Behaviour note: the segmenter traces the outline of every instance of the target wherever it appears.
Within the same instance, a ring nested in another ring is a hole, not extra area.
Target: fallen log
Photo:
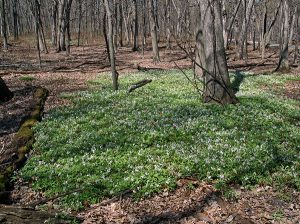
[[[35,90],[34,95],[35,105],[29,116],[23,121],[18,131],[15,135],[12,141],[12,145],[14,153],[11,156],[12,158],[9,164],[6,165],[5,168],[0,170],[0,193],[3,192],[3,198],[5,198],[5,192],[9,191],[10,180],[14,172],[20,168],[25,162],[27,158],[27,155],[30,151],[34,142],[33,130],[32,129],[34,125],[42,119],[44,105],[48,95],[48,90],[41,87],[39,87]],[[0,205],[2,201],[0,197]]]
[[[130,93],[137,89],[146,85],[152,82],[152,80],[148,80],[146,79],[144,80],[143,80],[134,84],[129,88],[128,92]]]

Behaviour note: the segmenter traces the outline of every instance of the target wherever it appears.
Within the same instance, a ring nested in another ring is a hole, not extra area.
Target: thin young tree
[[[203,93],[203,101],[206,103],[233,104],[238,102],[231,88],[224,46],[222,16],[222,7],[220,1],[198,0],[199,15],[197,19],[196,42],[196,46],[197,66],[201,68],[196,70],[198,74],[197,75],[203,77],[204,88]]]
[[[8,41],[7,28],[6,15],[7,17],[6,12],[6,4],[5,0],[1,0],[1,9],[2,7],[1,16],[2,31],[3,39],[3,48],[4,50],[8,50]]]
[[[138,9],[137,0],[133,0],[133,8],[134,16],[133,14],[134,22],[134,36],[133,51],[137,51],[139,47],[138,43],[139,35],[139,28],[138,30],[139,25],[138,14]]]

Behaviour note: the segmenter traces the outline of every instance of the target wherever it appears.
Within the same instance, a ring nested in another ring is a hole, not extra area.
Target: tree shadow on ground
[[[246,76],[246,75],[241,72],[240,70],[236,70],[234,74],[232,75],[234,75],[234,79],[231,84],[232,88],[234,92],[234,94],[235,94],[240,91],[240,87],[242,84]]]

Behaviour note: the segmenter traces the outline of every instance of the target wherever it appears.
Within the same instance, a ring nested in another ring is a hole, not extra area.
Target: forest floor
[[[290,189],[285,192],[279,192],[268,186],[260,187],[249,190],[233,185],[234,195],[238,195],[230,200],[215,189],[209,184],[190,179],[178,180],[178,187],[175,191],[162,193],[154,197],[136,202],[131,198],[125,195],[104,201],[95,205],[86,205],[86,210],[76,215],[86,223],[300,223],[300,193]],[[32,90],[33,86],[43,86],[51,92],[45,106],[46,117],[51,109],[64,105],[68,105],[70,101],[63,95],[88,89],[88,82],[95,79],[100,73],[109,72],[110,68],[104,47],[90,46],[72,48],[72,54],[68,57],[63,53],[58,54],[53,51],[47,54],[42,54],[42,68],[40,69],[36,62],[36,52],[32,48],[22,45],[17,45],[10,48],[8,52],[0,52],[0,75],[6,82],[11,90],[15,93],[15,97],[10,102],[0,105],[0,166],[7,162],[8,157],[6,153],[9,151],[11,140],[18,128],[21,121],[25,117],[30,104]],[[165,70],[181,68],[191,68],[192,64],[185,54],[179,49],[167,50],[161,46],[161,62],[153,65],[150,48],[146,50],[144,56],[139,52],[133,52],[128,48],[119,48],[117,55],[118,70],[121,76],[140,70]],[[236,61],[231,58],[233,52],[229,52],[229,67],[232,71],[237,70],[246,71],[256,74],[267,74],[275,70],[278,59],[276,52],[270,50],[267,54],[267,59],[261,61],[258,52],[250,52],[248,61]],[[17,204],[24,205],[43,198],[43,194],[33,192],[28,186],[21,183],[16,185],[13,194],[13,198]],[[284,94],[289,98],[300,100],[300,80],[295,80],[286,84]],[[300,68],[292,68],[291,74],[300,74]],[[50,202],[46,205],[51,209],[56,206]]]

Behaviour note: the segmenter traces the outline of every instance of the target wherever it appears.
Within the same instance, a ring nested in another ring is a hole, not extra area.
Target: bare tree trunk
[[[16,41],[19,37],[18,19],[18,15],[17,6],[18,0],[13,0],[13,20],[14,34],[14,38]]]
[[[112,74],[113,88],[114,90],[118,90],[118,74],[116,70],[115,55],[113,40],[113,22],[111,6],[109,0],[104,0],[105,4],[106,11],[107,15],[108,29],[108,35],[109,53],[111,66]]]
[[[51,18],[51,39],[52,45],[54,48],[57,44],[57,16],[58,4],[57,0],[53,0],[52,2],[51,15],[50,14]]]
[[[57,34],[57,52],[64,51],[66,50],[65,45],[65,32],[64,15],[66,0],[58,0],[58,29]]]
[[[78,26],[77,41],[77,47],[81,46],[80,45],[81,29],[81,24],[82,18],[81,20],[82,16],[82,0],[78,0]]]
[[[5,6],[6,8],[5,0],[2,0],[1,3],[2,3],[1,6],[2,10],[1,15],[2,32],[3,38],[3,48],[4,50],[8,50],[7,30],[6,15],[6,11]]]
[[[134,38],[133,51],[137,51],[139,46],[138,45],[138,36],[139,32],[138,27],[138,11],[137,0],[133,0],[133,4],[134,18]]]
[[[298,10],[297,13],[296,18],[297,16],[296,23],[296,36],[295,49],[294,55],[293,64],[297,64],[298,56],[299,52],[300,36],[300,16]]]
[[[40,48],[42,52],[48,53],[48,50],[45,37],[43,25],[41,17],[41,7],[40,9],[41,4],[39,0],[36,0],[36,8],[37,12],[36,10],[37,15],[36,13],[37,18],[36,18],[38,22],[39,37],[40,41],[39,40],[40,44]]]
[[[110,62],[110,49],[108,40],[107,31],[107,14],[105,10],[103,20],[103,33],[105,41],[107,52],[107,54],[109,62]]]
[[[204,85],[203,96],[203,100],[205,103],[209,103],[230,104],[238,102],[231,89],[225,51],[223,35],[223,27],[222,20],[221,5],[219,1],[202,0],[198,5],[200,14],[197,21],[196,42],[196,53],[198,56],[199,62],[196,66],[200,67],[202,71],[199,75],[203,75]]]
[[[146,0],[142,0],[142,6],[143,10],[142,8],[143,19],[142,22],[143,20],[142,28],[143,26],[142,41],[142,53],[144,57],[144,53],[147,42],[146,43],[147,38],[146,40],[147,37],[146,32],[146,7],[147,9],[146,4]]]
[[[296,5],[295,10],[292,16],[290,29],[289,38],[289,44],[292,44],[292,42],[294,35],[294,28],[297,17],[297,14],[298,8]]]
[[[245,13],[240,34],[238,38],[237,49],[236,54],[237,59],[244,59],[245,47],[247,47],[247,42],[246,44],[248,28],[251,17],[252,11],[255,1],[256,0],[250,0],[248,1],[244,1]]]
[[[283,28],[282,47],[281,51],[280,52],[278,65],[276,69],[277,72],[278,70],[285,71],[289,71],[290,67],[289,66],[289,59],[288,61],[289,53],[289,45],[288,47],[289,41],[289,28],[290,30],[289,23],[289,19],[290,9],[288,4],[288,0],[284,0],[283,5],[283,21],[284,19]]]
[[[41,68],[41,56],[40,41],[39,32],[40,32],[39,28],[39,24],[38,17],[39,11],[38,6],[39,8],[39,4],[38,0],[35,0],[33,8],[33,11],[35,19],[35,26],[36,38],[36,42],[38,58],[39,67]]]
[[[114,49],[116,53],[118,49],[118,25],[117,27],[118,19],[117,20],[118,12],[118,4],[120,4],[120,1],[116,0],[114,0],[113,9],[114,7],[113,25],[113,37]]]
[[[155,62],[159,62],[160,60],[158,44],[157,27],[156,21],[155,18],[155,14],[154,9],[155,11],[154,4],[153,0],[148,0],[149,2],[150,13],[149,20],[150,18],[151,35],[152,39],[153,57],[153,61]]]
[[[267,28],[267,20],[268,16],[267,11],[267,6],[266,2],[264,5],[264,9],[263,26],[262,40],[261,47],[261,55],[263,60],[265,57],[265,49],[266,47],[269,43],[270,39],[271,31],[276,21],[281,7],[282,1],[283,0],[280,0],[280,1],[274,16],[271,21],[270,25]]]
[[[67,2],[65,15],[66,25],[67,42],[66,52],[68,56],[69,55],[70,55],[71,40],[70,23],[70,15],[72,3],[73,0],[68,0]]]
[[[171,47],[171,0],[166,0],[166,28],[167,49],[170,49]]]
[[[122,5],[122,1],[120,1],[119,4],[119,19],[118,23],[119,29],[118,28],[119,32],[119,43],[120,47],[123,47],[123,18]]]
[[[225,31],[224,44],[226,48],[228,47],[229,35],[232,31],[232,28],[236,17],[239,9],[242,2],[242,0],[239,0],[239,1],[235,8],[234,13],[230,20],[228,25],[225,29]],[[225,28],[225,26],[227,24],[223,24]]]

